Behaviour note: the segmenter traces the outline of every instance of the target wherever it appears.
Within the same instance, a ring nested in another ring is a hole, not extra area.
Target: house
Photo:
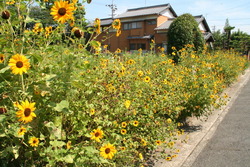
[[[97,40],[101,41],[102,45],[108,45],[108,49],[111,51],[115,51],[119,47],[121,50],[130,51],[141,49],[145,51],[150,51],[150,44],[154,39],[156,47],[162,47],[167,48],[167,33],[170,26],[174,19],[178,17],[173,9],[170,4],[163,4],[161,5],[143,7],[139,8],[129,9],[126,12],[119,15],[114,18],[101,19],[101,27],[104,29],[112,24],[113,19],[120,19],[122,26],[121,28],[122,32],[120,36],[118,37],[115,36],[115,32],[113,29],[109,29],[109,33],[103,33],[98,36]],[[208,25],[204,17],[202,16],[195,16],[195,20],[199,23],[199,27],[204,36],[205,39],[208,44],[211,44],[214,40]]]

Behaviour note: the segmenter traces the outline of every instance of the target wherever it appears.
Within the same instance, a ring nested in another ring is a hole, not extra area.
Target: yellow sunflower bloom
[[[10,70],[11,69],[13,74],[18,74],[23,75],[21,74],[28,72],[26,71],[30,68],[30,64],[28,60],[25,56],[18,54],[15,55],[14,54],[10,60],[9,59],[9,63],[8,65],[10,66]]]
[[[171,156],[170,156],[166,157],[167,162],[168,161],[171,161],[172,160]]]
[[[0,54],[0,63],[3,63],[4,61],[4,56],[5,58],[4,54]]]
[[[101,23],[101,22],[99,18],[96,18],[94,22],[94,24],[95,32],[98,34],[102,33],[101,32],[101,25],[100,27]]]
[[[120,30],[121,26],[121,23],[119,19],[115,19],[112,24],[112,28],[117,29],[115,30]]]
[[[147,75],[144,79],[145,82],[150,82],[150,77],[148,76]]]
[[[73,12],[75,9],[74,4],[72,3],[67,2],[69,1],[65,1],[59,0],[61,1],[55,1],[54,5],[51,9],[51,13],[50,13],[53,17],[54,20],[58,21],[58,22],[63,24],[68,20],[74,20],[73,17]]]
[[[22,101],[20,106],[18,103],[18,105],[19,111],[16,112],[16,116],[19,117],[19,120],[17,121],[24,122],[25,124],[32,121],[35,116],[36,118],[36,114],[33,111],[37,108],[33,107],[35,106],[35,103],[31,103],[26,100],[27,101]]]
[[[137,121],[133,121],[133,126],[136,126],[136,128],[139,124],[139,122]]]
[[[100,139],[102,139],[104,134],[104,133],[101,129],[97,128],[98,129],[92,130],[94,131],[90,133],[91,137],[90,139],[95,140],[98,142],[100,142]]]
[[[100,154],[103,158],[108,159],[112,159],[114,155],[117,151],[113,145],[109,143],[105,145],[100,148]]]
[[[126,122],[122,122],[122,128],[126,128],[127,124]]]
[[[160,145],[162,142],[159,140],[157,140],[155,141],[156,145]]]
[[[33,147],[38,147],[39,141],[39,139],[35,137],[31,137],[29,141],[29,144]]]
[[[18,134],[19,136],[23,136],[27,131],[25,127],[20,127],[19,131],[18,129]]]
[[[130,108],[131,102],[130,100],[126,100],[124,103],[125,106],[128,110],[129,106]]]
[[[66,148],[69,149],[71,148],[71,141],[68,141],[66,144]]]
[[[126,129],[122,129],[121,132],[122,136],[123,135],[127,133],[127,130]]]

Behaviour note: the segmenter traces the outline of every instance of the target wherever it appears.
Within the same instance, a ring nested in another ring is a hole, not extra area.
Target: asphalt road
[[[221,122],[218,127],[214,134],[192,164],[191,167],[250,167],[250,80],[248,80],[247,84],[242,88],[237,98],[232,105],[222,121]]]

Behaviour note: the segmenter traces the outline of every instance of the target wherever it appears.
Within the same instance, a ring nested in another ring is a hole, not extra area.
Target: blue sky
[[[222,31],[225,24],[227,17],[229,20],[229,24],[235,27],[234,31],[237,31],[239,29],[250,34],[250,0],[239,0],[235,1],[223,0],[92,0],[91,4],[85,3],[86,14],[86,18],[91,21],[97,18],[106,18],[111,17],[111,9],[105,5],[114,3],[117,8],[116,14],[120,14],[126,11],[127,9],[140,7],[156,5],[165,4],[169,3],[176,12],[178,16],[185,13],[189,13],[193,15],[203,15],[206,19],[211,30],[211,31],[220,29]]]

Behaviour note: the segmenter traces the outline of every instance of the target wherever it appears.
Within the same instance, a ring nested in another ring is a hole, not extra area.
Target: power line
[[[246,20],[250,19],[250,18],[234,18],[236,19],[232,18],[233,19],[229,18],[227,19],[232,20]],[[207,19],[210,21],[215,21],[226,20],[224,19],[215,19],[211,20]]]
[[[117,11],[117,7],[113,2],[113,0],[112,0],[112,4],[106,5],[107,6],[110,8],[111,8],[111,16],[113,20],[115,13],[116,9]]]

